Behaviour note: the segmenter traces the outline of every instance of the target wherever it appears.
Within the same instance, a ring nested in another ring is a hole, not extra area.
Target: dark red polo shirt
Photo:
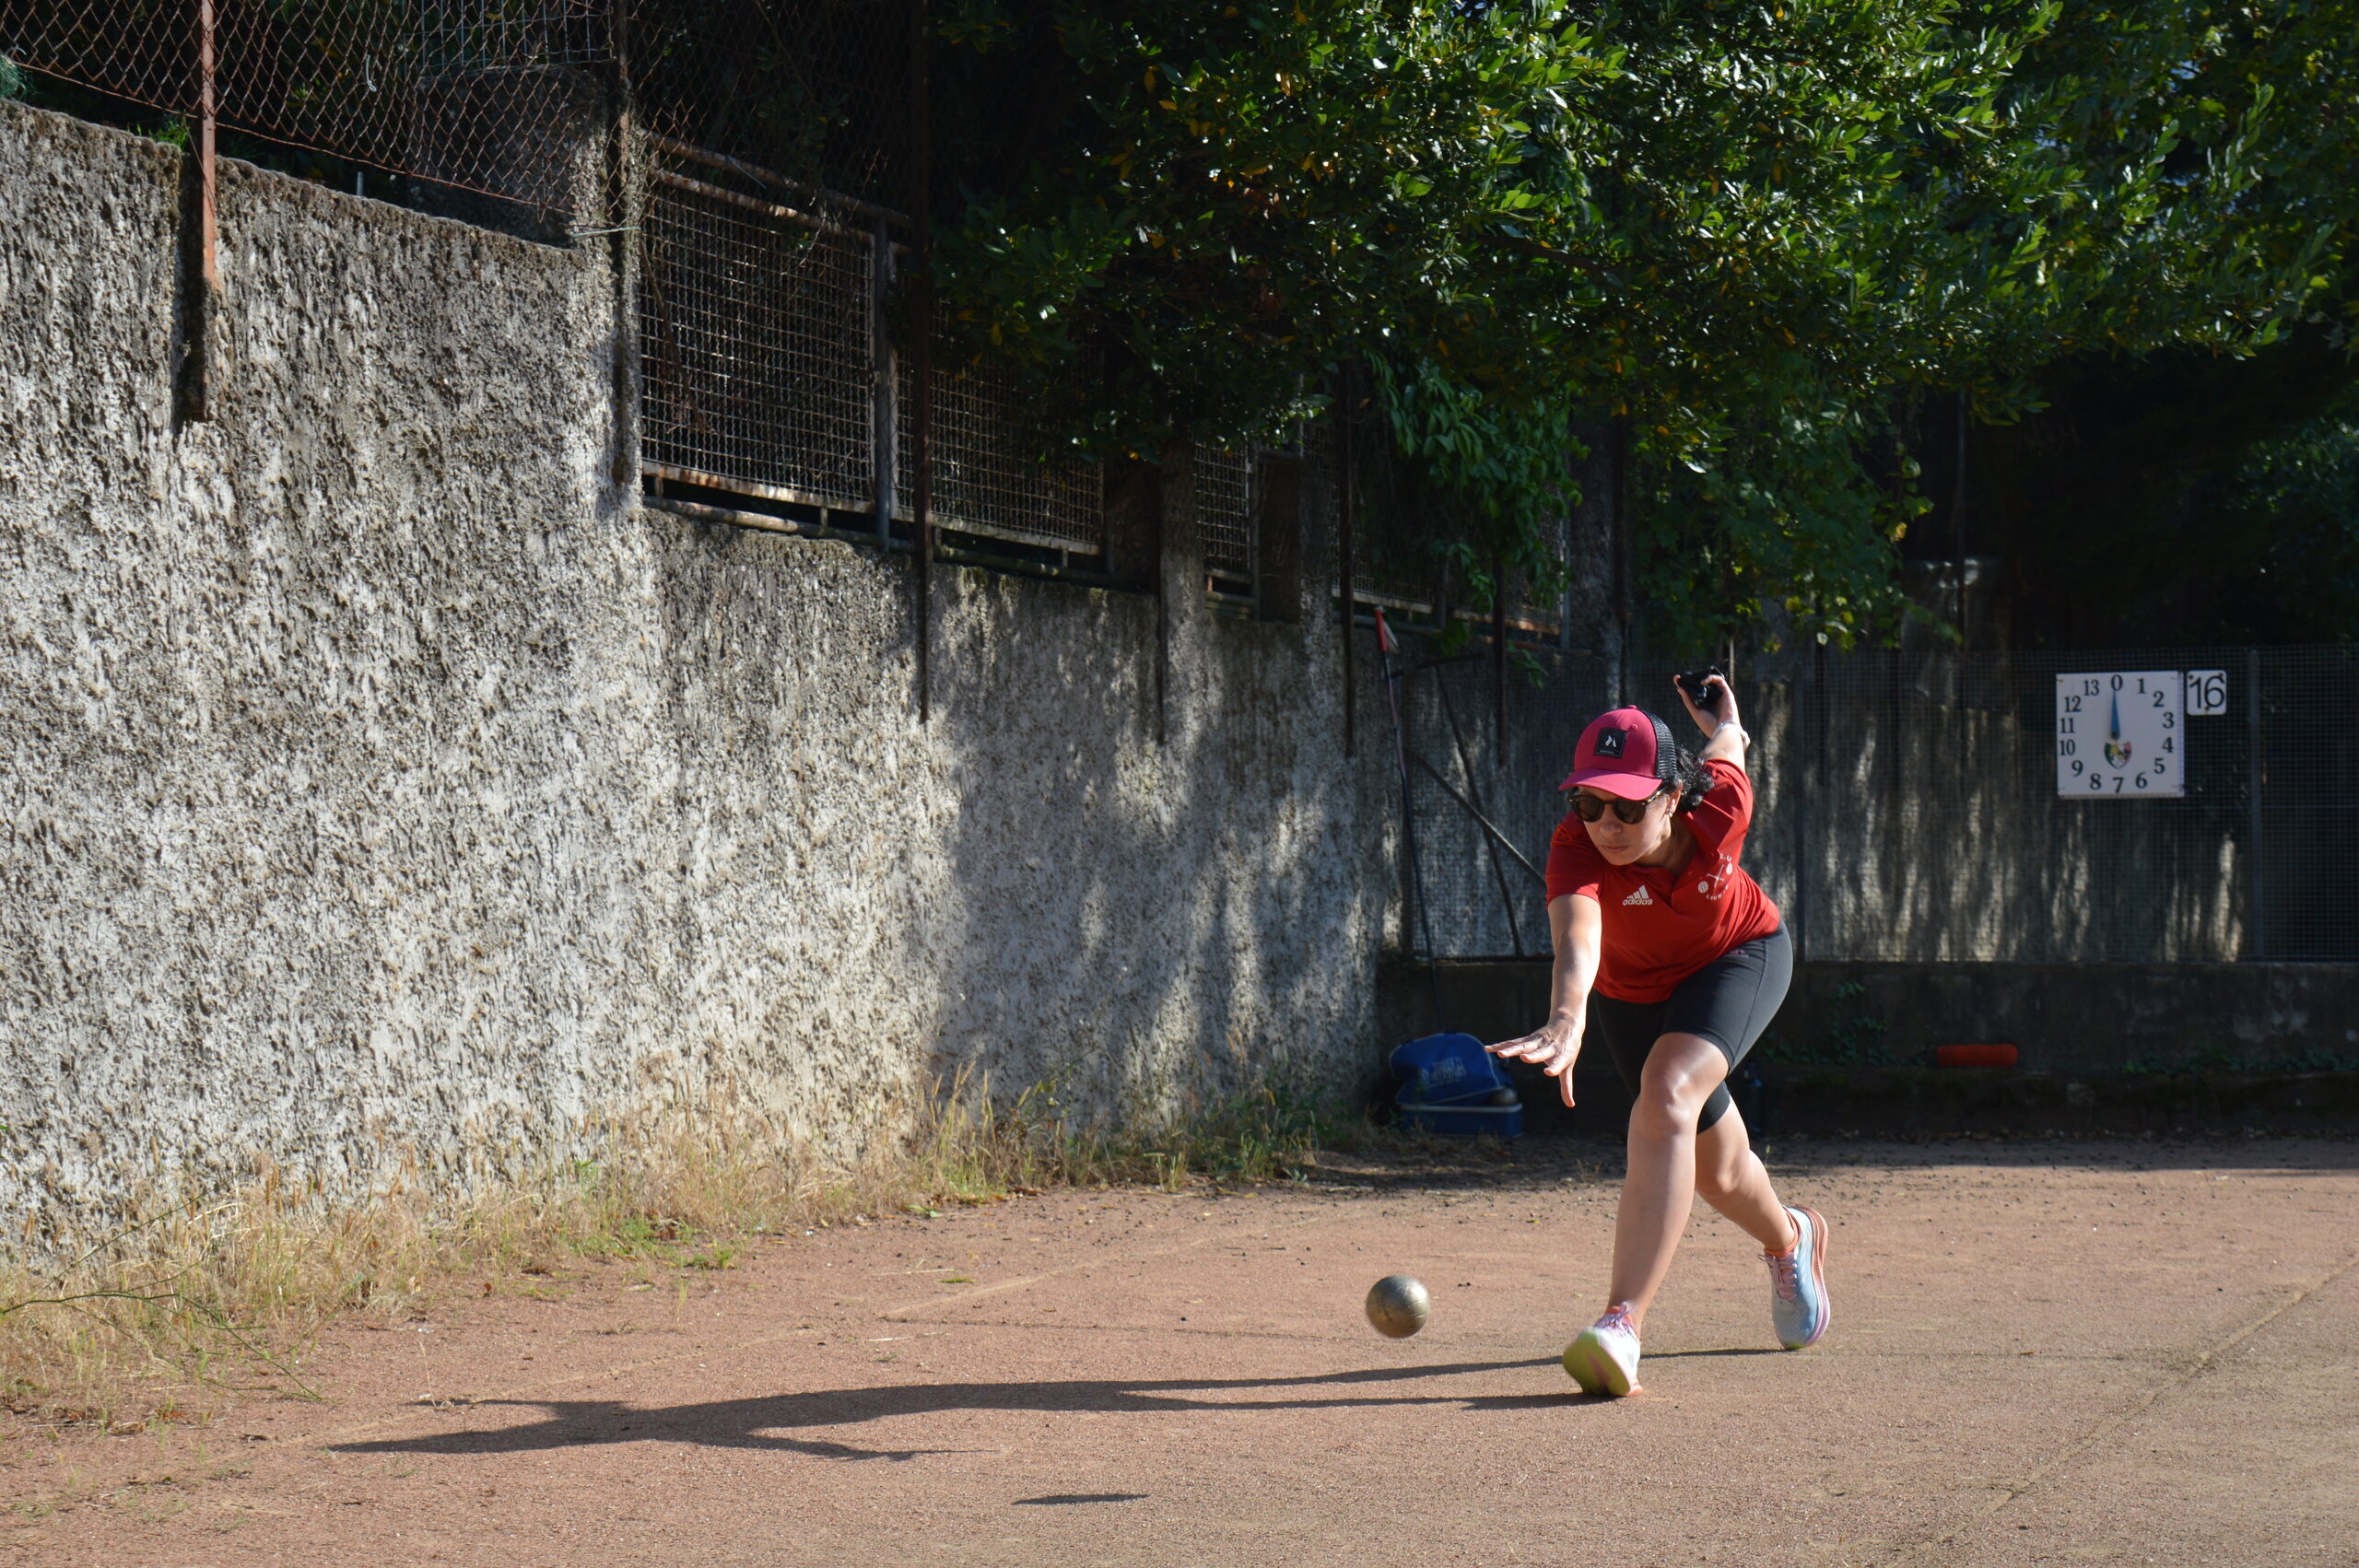
[[[1609,997],[1636,1003],[1666,1000],[1684,979],[1737,946],[1775,930],[1781,921],[1778,907],[1737,863],[1753,813],[1754,790],[1743,770],[1722,760],[1706,763],[1718,783],[1684,819],[1696,839],[1696,854],[1675,878],[1667,869],[1634,865],[1615,867],[1598,853],[1579,816],[1569,811],[1552,837],[1546,877],[1548,899],[1574,894],[1597,899],[1602,915],[1602,953],[1595,989]]]

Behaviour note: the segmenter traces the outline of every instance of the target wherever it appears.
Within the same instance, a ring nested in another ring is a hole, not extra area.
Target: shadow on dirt
[[[1458,1404],[1472,1411],[1602,1403],[1574,1392],[1501,1396],[1417,1394],[1238,1399],[1198,1397],[1268,1389],[1339,1387],[1555,1366],[1554,1357],[1378,1369],[1285,1378],[1057,1381],[885,1386],[789,1394],[646,1409],[614,1401],[487,1400],[471,1409],[522,1407],[547,1412],[544,1420],[496,1430],[454,1432],[336,1445],[334,1451],[354,1454],[488,1455],[544,1451],[620,1442],[674,1442],[717,1447],[794,1452],[826,1458],[909,1460],[923,1456],[972,1451],[954,1448],[868,1448],[834,1441],[772,1434],[909,1416],[934,1416],[959,1411],[1142,1413],[1200,1410],[1299,1410]]]

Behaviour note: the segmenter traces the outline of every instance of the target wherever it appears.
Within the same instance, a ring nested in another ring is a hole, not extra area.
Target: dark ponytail
[[[1674,779],[1679,794],[1673,812],[1684,814],[1694,810],[1717,785],[1718,779],[1703,764],[1696,755],[1684,746],[1674,748]]]
[[[1675,743],[1670,724],[1661,717],[1649,711],[1646,714],[1654,728],[1657,743],[1657,778],[1676,791],[1674,813],[1683,814],[1694,810],[1718,783],[1695,752]]]

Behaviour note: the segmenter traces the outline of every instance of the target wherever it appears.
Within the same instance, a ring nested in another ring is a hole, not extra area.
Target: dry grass
[[[1154,1138],[1074,1127],[1049,1085],[998,1101],[987,1082],[962,1077],[940,1087],[902,1144],[854,1167],[823,1164],[756,1117],[709,1107],[608,1127],[603,1161],[569,1163],[484,1193],[456,1210],[438,1208],[423,1190],[394,1191],[358,1204],[326,1205],[269,1171],[229,1200],[184,1204],[145,1217],[58,1269],[0,1268],[0,1406],[34,1420],[118,1428],[194,1417],[232,1392],[314,1397],[301,1369],[305,1352],[321,1325],[346,1314],[405,1319],[455,1293],[547,1290],[552,1276],[602,1258],[652,1270],[728,1267],[745,1238],[945,1203],[978,1202],[1062,1185],[1282,1179],[1309,1164],[1317,1150],[1363,1139],[1367,1125],[1312,1094],[1273,1080],[1179,1118]]]

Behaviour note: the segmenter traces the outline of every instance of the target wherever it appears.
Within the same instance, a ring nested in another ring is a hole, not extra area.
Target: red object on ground
[[[1936,1053],[1937,1065],[1946,1068],[2013,1068],[2018,1063],[2018,1048],[2011,1044],[1959,1044],[1938,1047]]]

